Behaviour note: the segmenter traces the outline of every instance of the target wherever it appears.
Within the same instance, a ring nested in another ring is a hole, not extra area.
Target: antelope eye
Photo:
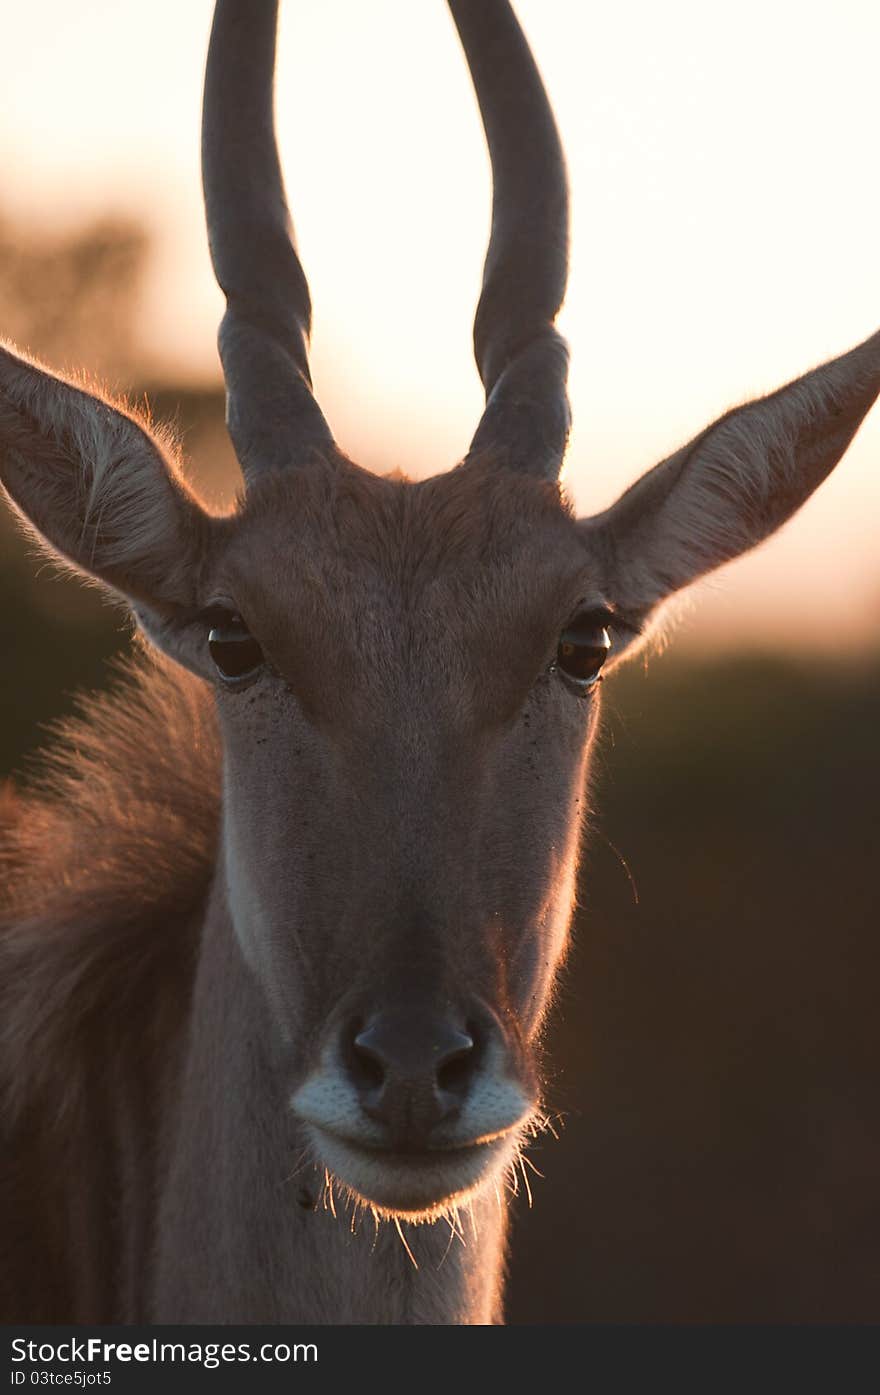
[[[611,648],[611,639],[607,628],[598,622],[594,614],[585,613],[574,618],[563,631],[559,640],[555,667],[566,680],[580,692],[586,691],[599,681],[602,669]]]
[[[211,626],[208,636],[208,646],[211,657],[220,675],[225,679],[234,681],[251,675],[262,665],[264,658],[260,645],[250,633],[239,615],[227,612]]]

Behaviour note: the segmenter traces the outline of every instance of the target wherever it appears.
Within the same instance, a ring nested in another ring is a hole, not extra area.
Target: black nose
[[[366,1115],[387,1126],[393,1147],[419,1149],[428,1146],[430,1133],[438,1124],[451,1119],[460,1109],[474,1074],[478,1056],[474,1030],[459,1028],[438,1015],[386,1012],[353,1026],[346,1056],[348,1069]]]

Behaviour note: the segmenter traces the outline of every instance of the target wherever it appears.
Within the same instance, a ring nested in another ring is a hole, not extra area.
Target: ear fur
[[[697,578],[755,546],[793,515],[839,462],[880,391],[880,336],[879,332],[852,351],[825,364],[770,395],[729,412],[641,478],[607,512],[581,521],[585,540],[600,559],[605,593],[625,617],[640,625],[662,601]]]
[[[132,602],[167,617],[195,602],[197,578],[214,524],[185,485],[166,443],[129,412],[0,345],[0,481],[26,524],[64,559]]]

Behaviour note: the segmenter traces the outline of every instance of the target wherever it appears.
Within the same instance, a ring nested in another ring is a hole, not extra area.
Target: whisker
[[[533,1199],[527,1173],[523,1164],[524,1162],[522,1151],[520,1151],[517,1158],[521,1171],[529,1208],[531,1209],[533,1204]]]
[[[333,1181],[327,1169],[325,1169],[324,1176],[325,1181],[324,1194],[324,1198],[325,1210],[329,1209],[335,1220],[337,1216],[334,1196]]]
[[[443,1254],[437,1266],[438,1271],[442,1267],[446,1260],[450,1251],[452,1244],[457,1232],[453,1223],[449,1216],[444,1216],[449,1225],[450,1233],[448,1241]]]
[[[639,897],[638,890],[634,875],[626,859],[617,847],[596,821],[591,826],[591,833],[602,840],[618,861],[628,881],[635,907],[639,905]]]
[[[452,1206],[451,1212],[447,1212],[446,1218],[448,1222],[452,1227],[464,1247],[466,1247],[466,1241],[460,1219],[460,1214],[457,1206]]]
[[[309,1161],[309,1148],[304,1148],[298,1156],[293,1169],[289,1174],[281,1179],[281,1187],[285,1186],[297,1177],[305,1168]]]
[[[467,1208],[470,1219],[473,1235],[475,1240],[479,1240],[479,1233],[475,1214],[474,1203],[470,1202]]]
[[[419,1267],[403,1233],[399,1217],[394,1216],[394,1224],[402,1245],[410,1260],[414,1268],[418,1271]]]

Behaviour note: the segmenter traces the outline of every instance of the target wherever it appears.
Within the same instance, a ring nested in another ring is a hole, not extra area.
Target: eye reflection
[[[237,613],[229,612],[220,616],[210,629],[208,635],[208,646],[211,657],[221,677],[232,682],[252,675],[264,662],[263,652],[258,642],[250,633],[241,617]]]
[[[608,628],[597,618],[595,612],[583,612],[574,617],[562,632],[558,643],[555,667],[565,680],[579,691],[585,691],[597,684],[611,648],[611,639]]]

